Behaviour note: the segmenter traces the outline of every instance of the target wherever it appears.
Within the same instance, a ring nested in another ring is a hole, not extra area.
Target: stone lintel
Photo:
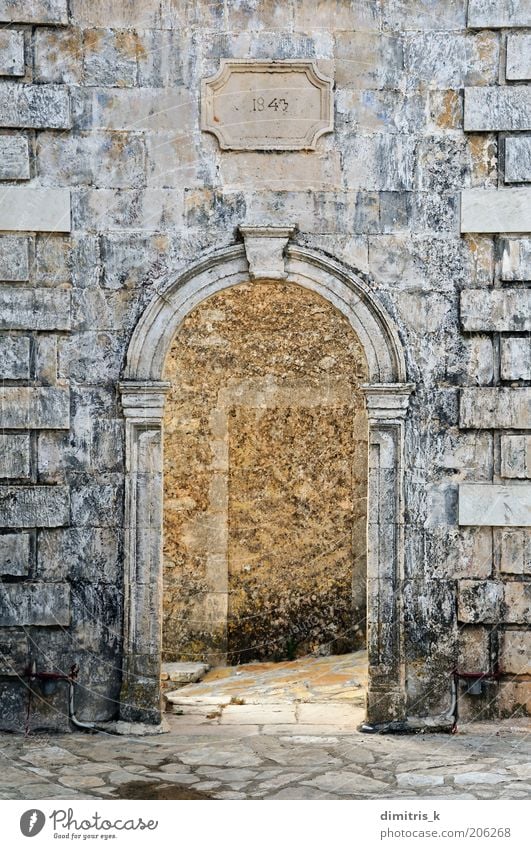
[[[282,280],[288,278],[285,260],[285,251],[289,240],[294,234],[296,227],[251,227],[243,226],[239,228],[244,240],[246,256],[248,261],[251,280],[263,279],[276,280]]]

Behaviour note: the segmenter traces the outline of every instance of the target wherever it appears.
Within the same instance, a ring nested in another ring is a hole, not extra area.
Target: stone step
[[[170,689],[175,690],[188,684],[200,681],[209,669],[209,665],[205,663],[181,662],[172,662],[170,663],[163,663],[161,669],[161,682],[163,690]]]

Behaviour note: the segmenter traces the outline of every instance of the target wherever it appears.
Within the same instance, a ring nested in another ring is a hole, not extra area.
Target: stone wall
[[[19,677],[33,657],[42,671],[80,665],[79,716],[100,719],[116,714],[122,664],[124,427],[117,390],[131,333],[147,304],[168,279],[218,247],[236,242],[238,225],[298,226],[296,241],[357,269],[398,327],[415,391],[407,418],[405,447],[403,616],[403,663],[410,715],[433,716],[449,709],[451,670],[500,672],[481,695],[463,698],[464,715],[505,715],[530,709],[529,516],[529,284],[531,273],[529,35],[531,28],[528,4],[507,0],[362,0],[210,3],[197,0],[0,0],[0,180],[0,363],[1,377],[0,605],[1,713],[4,727],[21,729],[26,709],[27,681]],[[271,59],[307,58],[334,81],[335,131],[319,139],[315,152],[222,152],[215,137],[200,131],[199,94],[201,79],[218,71],[222,57]],[[31,725],[66,727],[64,690],[49,699],[34,693]]]
[[[367,422],[359,384],[367,378],[363,351],[348,322],[320,297],[299,287],[275,282],[240,285],[207,300],[184,320],[167,360],[165,376],[173,385],[167,398],[164,426],[165,531],[164,658],[240,662],[256,659],[285,659],[320,649],[331,654],[365,645],[366,579]]]

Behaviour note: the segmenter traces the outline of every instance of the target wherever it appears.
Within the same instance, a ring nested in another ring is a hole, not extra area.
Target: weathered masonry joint
[[[30,669],[68,676],[78,666],[74,702],[79,720],[160,723],[160,663],[183,658],[233,663],[368,649],[367,721],[386,729],[451,728],[458,710],[464,720],[530,715],[531,707],[531,93],[531,17],[528,3],[512,0],[334,3],[245,3],[151,0],[0,0],[0,714],[6,730],[71,730],[64,684],[44,693]]]

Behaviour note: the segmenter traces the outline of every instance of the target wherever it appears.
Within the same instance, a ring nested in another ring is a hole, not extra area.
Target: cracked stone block
[[[30,435],[12,434],[0,433],[0,478],[28,478],[30,471]]]
[[[29,571],[30,545],[30,535],[26,533],[8,534],[0,535],[0,575],[21,576],[27,575]]]
[[[24,76],[25,71],[24,58],[24,33],[9,29],[0,30],[0,76]]]
[[[55,626],[70,626],[70,585],[65,583],[45,583],[29,582],[25,583],[0,584],[0,626],[30,625]]]

